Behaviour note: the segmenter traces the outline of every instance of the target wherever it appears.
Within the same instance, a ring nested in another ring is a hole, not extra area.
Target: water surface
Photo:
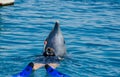
[[[0,7],[0,77],[11,77],[11,75],[15,74],[21,71],[29,62],[33,61],[35,57],[34,56],[42,53],[44,41],[53,27],[56,20],[59,20],[62,31],[65,38],[67,50],[68,52],[68,58],[61,62],[61,66],[56,69],[60,71],[73,77],[120,77],[120,1],[118,0],[16,0],[14,6],[10,6]],[[46,73],[44,68],[38,70],[30,77],[48,77]]]

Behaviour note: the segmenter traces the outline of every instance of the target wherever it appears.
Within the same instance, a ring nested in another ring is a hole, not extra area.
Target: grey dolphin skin
[[[43,55],[46,56],[52,55],[62,58],[66,55],[66,52],[65,41],[61,31],[60,26],[58,21],[57,20],[53,29],[50,33],[46,39],[44,43],[45,44],[44,48],[44,52]]]

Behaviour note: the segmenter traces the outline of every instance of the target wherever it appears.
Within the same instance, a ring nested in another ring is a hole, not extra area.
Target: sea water
[[[10,77],[14,74],[18,73],[23,70],[29,62],[34,61],[34,59],[39,56],[35,56],[38,55],[42,54],[44,46],[44,41],[54,26],[55,21],[58,20],[60,21],[60,26],[66,42],[67,54],[67,58],[61,62],[59,67],[56,69],[61,72],[69,75],[72,77],[120,77],[120,0],[15,0],[15,4],[12,6],[8,6],[0,7],[0,77]],[[33,73],[30,77],[48,77],[44,68],[41,68]]]

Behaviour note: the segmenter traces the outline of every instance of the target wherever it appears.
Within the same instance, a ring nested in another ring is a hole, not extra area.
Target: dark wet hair
[[[49,56],[55,56],[54,50],[52,48],[48,47],[43,54],[43,56],[46,56],[44,57]]]

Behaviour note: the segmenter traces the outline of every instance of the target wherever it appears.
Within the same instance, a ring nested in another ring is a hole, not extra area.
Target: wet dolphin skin
[[[45,44],[44,51],[43,55],[46,56],[50,56],[48,55],[52,56],[50,55],[57,56],[63,58],[66,54],[66,52],[65,41],[61,31],[60,26],[58,21],[57,20],[53,29],[50,33],[46,39],[44,43]]]

